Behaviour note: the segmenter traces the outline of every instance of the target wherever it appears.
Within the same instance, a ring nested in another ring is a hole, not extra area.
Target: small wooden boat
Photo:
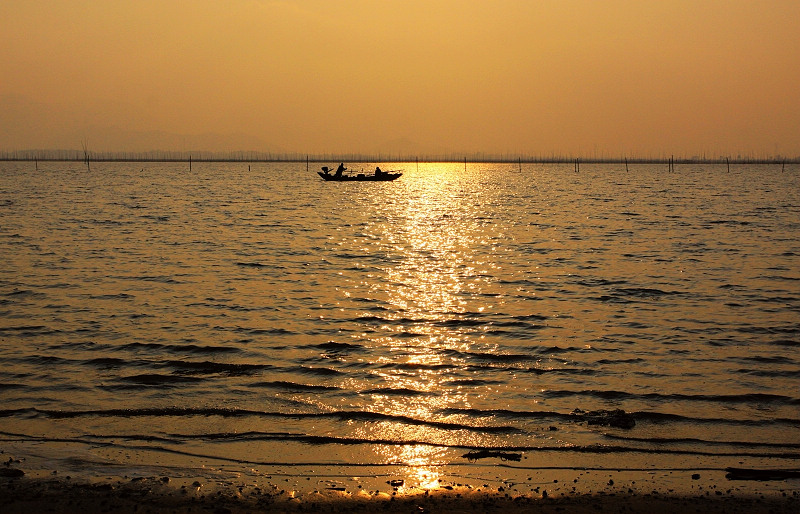
[[[318,173],[321,178],[326,181],[392,181],[400,177],[403,173],[396,171],[381,172],[380,174],[369,174],[361,173],[348,175],[344,174],[338,176],[331,172],[330,168],[322,167],[323,171]]]
[[[354,175],[346,175],[336,176],[332,174],[326,174],[322,172],[317,173],[326,181],[391,181],[400,177],[403,173],[383,173],[379,175],[369,175],[361,173]]]

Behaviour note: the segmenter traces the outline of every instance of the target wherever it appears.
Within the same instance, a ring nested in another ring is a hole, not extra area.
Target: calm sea
[[[187,164],[95,163],[90,171],[75,163],[0,163],[0,447],[24,448],[48,462],[101,475],[155,463],[185,472],[204,466],[221,470],[331,466],[469,464],[468,452],[504,452],[505,465],[554,465],[559,462],[620,468],[677,465],[718,468],[733,466],[797,468],[800,444],[800,175],[796,167],[732,165],[678,165],[672,174],[662,165],[582,165],[579,173],[565,165],[433,164],[382,165],[382,169],[404,168],[404,176],[389,183],[326,183],[300,163],[194,163],[191,173]]]

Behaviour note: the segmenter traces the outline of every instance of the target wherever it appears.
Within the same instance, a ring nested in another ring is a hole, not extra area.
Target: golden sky
[[[309,153],[380,152],[389,153],[476,152],[536,155],[629,156],[800,155],[800,0],[517,0],[1,0],[0,11],[0,149],[79,148],[84,140],[95,150],[248,150]]]

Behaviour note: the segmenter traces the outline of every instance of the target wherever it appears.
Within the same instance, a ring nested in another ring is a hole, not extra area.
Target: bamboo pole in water
[[[84,160],[87,167],[87,171],[90,171],[90,163],[88,147],[88,141],[84,140],[83,142],[82,140],[82,144],[84,155]]]
[[[728,157],[726,157],[727,171],[729,174],[730,170],[730,162]]]

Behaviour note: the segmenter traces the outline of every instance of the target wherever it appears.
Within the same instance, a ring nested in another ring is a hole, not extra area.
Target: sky
[[[94,151],[186,150],[390,154],[475,153],[542,156],[637,157],[799,156],[800,149],[800,1],[796,0],[402,0],[1,0],[0,5],[0,150],[47,149],[80,149],[84,143]]]

